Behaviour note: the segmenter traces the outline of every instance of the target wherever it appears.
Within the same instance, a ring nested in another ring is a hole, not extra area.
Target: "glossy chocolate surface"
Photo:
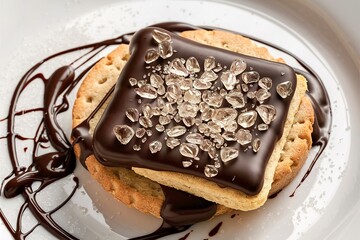
[[[277,140],[281,137],[289,106],[293,93],[285,99],[280,98],[273,86],[269,91],[273,95],[264,103],[274,105],[277,111],[275,120],[271,123],[268,131],[259,131],[255,128],[249,128],[253,135],[261,138],[261,150],[256,153],[248,149],[248,145],[242,146],[235,142],[227,142],[229,147],[239,148],[239,156],[235,159],[222,165],[217,176],[212,178],[206,178],[204,174],[204,166],[213,162],[206,152],[200,151],[199,156],[200,160],[188,168],[183,168],[182,161],[188,159],[179,153],[178,147],[173,149],[164,147],[157,154],[151,154],[147,145],[144,143],[140,151],[134,151],[133,146],[137,144],[141,145],[141,139],[133,138],[127,145],[123,145],[118,142],[113,132],[113,127],[118,124],[126,124],[135,128],[141,125],[132,123],[125,116],[125,111],[129,108],[137,108],[140,112],[142,107],[138,103],[139,98],[128,82],[129,78],[141,79],[150,72],[143,60],[145,53],[148,49],[157,47],[156,43],[152,38],[152,33],[155,28],[146,28],[137,32],[132,39],[130,46],[131,57],[121,73],[115,88],[115,94],[104,113],[95,131],[93,144],[96,157],[105,166],[142,167],[158,170],[166,170],[185,173],[202,177],[219,184],[240,190],[250,195],[256,194],[261,190],[266,166]],[[257,71],[261,77],[271,77],[274,86],[283,82],[290,81],[295,90],[296,84],[296,78],[294,70],[286,65],[258,59],[213,47],[203,45],[180,37],[167,31],[171,35],[173,47],[176,51],[171,58],[158,60],[152,63],[153,66],[165,64],[175,58],[186,58],[195,57],[201,65],[206,57],[213,56],[223,66],[229,67],[235,59],[243,59],[247,64],[247,71]],[[158,140],[165,144],[166,133],[159,133],[154,128],[150,128],[153,134],[147,138],[147,143]],[[259,106],[259,103],[247,97],[246,109],[251,109],[254,104]],[[148,103],[154,105],[156,101],[149,99],[141,99],[142,104]],[[222,107],[229,107],[225,100]],[[197,131],[193,128],[187,128],[191,132]],[[256,125],[262,123],[258,117]],[[217,87],[224,88],[222,84],[218,83]],[[180,142],[186,142],[183,135]],[[168,127],[172,127],[173,122]],[[259,90],[255,88],[250,90]]]

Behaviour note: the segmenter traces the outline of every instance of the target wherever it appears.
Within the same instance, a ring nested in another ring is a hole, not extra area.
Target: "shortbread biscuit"
[[[132,206],[144,212],[159,216],[164,197],[161,188],[157,183],[136,174],[133,171],[122,168],[112,168],[103,166],[96,160],[94,156],[89,156],[86,161],[87,166],[91,175],[108,191],[112,193],[115,197],[127,205]],[[125,64],[129,56],[127,45],[121,45],[105,58],[100,61],[96,65],[87,76],[79,90],[77,98],[75,102],[73,113],[73,125],[74,127],[81,123],[92,111],[99,103],[109,90],[115,83],[122,68]],[[304,97],[298,112],[295,118],[294,127],[289,129],[290,133],[285,145],[281,154],[280,161],[275,174],[273,188],[270,193],[274,193],[282,188],[291,181],[298,171],[306,158],[308,149],[311,147],[311,138],[312,124],[314,117],[312,107],[308,99]],[[270,60],[274,60],[265,48],[260,48],[250,41],[235,34],[219,31],[204,31],[200,30],[183,33],[184,36],[208,44],[212,43],[210,39],[213,39],[214,45],[239,52]],[[102,113],[105,107],[105,105],[90,122],[92,132]],[[79,147],[75,146],[76,153],[79,157],[80,151]],[[224,207],[219,207],[219,213],[226,211]],[[293,151],[299,142],[300,146],[298,151]],[[275,168],[277,164],[273,164],[269,167]],[[231,35],[224,38],[224,34]],[[246,52],[241,52],[242,49],[246,49]],[[281,58],[276,60],[283,61]],[[272,179],[269,180],[271,185]]]

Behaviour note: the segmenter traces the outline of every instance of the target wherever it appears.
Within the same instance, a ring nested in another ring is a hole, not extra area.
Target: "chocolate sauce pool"
[[[59,239],[78,239],[65,230],[54,221],[52,215],[68,202],[74,194],[79,183],[77,178],[73,177],[74,185],[73,190],[66,200],[53,210],[45,211],[40,207],[36,199],[36,195],[47,186],[60,179],[72,173],[75,167],[76,163],[73,147],[58,122],[58,115],[67,111],[69,106],[68,97],[74,90],[92,66],[80,71],[80,67],[91,59],[102,57],[101,52],[107,47],[124,43],[128,43],[133,33],[130,33],[111,39],[63,51],[50,56],[29,69],[19,81],[11,100],[8,117],[0,121],[7,121],[8,127],[8,134],[0,139],[7,139],[9,155],[13,170],[3,181],[2,190],[5,197],[10,198],[21,194],[25,201],[18,212],[17,223],[15,227],[9,223],[4,213],[0,209],[0,217],[12,235],[16,239],[24,239],[41,225]],[[165,220],[162,226],[154,233],[134,239],[154,239],[185,230],[193,223],[211,218],[216,210],[216,206],[202,199],[197,198],[184,193],[163,187],[166,198],[161,214]],[[329,99],[321,80],[311,68],[295,56],[280,47],[265,43],[293,56],[307,71],[295,70],[308,78],[309,90],[308,94],[312,101],[316,116],[313,138],[314,145],[318,145],[319,149],[308,170],[300,182],[304,181],[327,144],[329,138],[331,121],[331,111]],[[16,108],[21,95],[34,80],[41,80],[45,86],[43,107],[25,110],[18,113]],[[43,117],[37,128],[35,135],[31,138],[22,136],[15,132],[15,120],[17,116],[25,115],[34,111],[42,113]],[[96,112],[98,108],[89,117],[73,131],[74,143],[80,143],[82,155],[80,159],[82,163],[92,152],[92,139],[88,133],[89,121]],[[53,59],[60,58],[69,53],[77,52],[81,50],[88,51],[69,65],[60,67],[47,78],[39,69],[43,64]],[[33,144],[32,157],[33,161],[28,167],[20,166],[16,142],[25,140],[31,140]],[[200,28],[183,23],[168,22],[155,25],[169,31],[176,32]],[[28,208],[40,223],[23,233],[22,222],[23,212]],[[191,199],[198,205],[179,206],[181,198]],[[171,220],[166,217],[169,212],[180,215],[185,212],[184,219],[179,221],[177,217]],[[41,186],[33,190],[32,183],[39,182]],[[54,150],[42,153],[50,144]],[[180,207],[184,207],[183,211],[179,214]],[[204,29],[213,29],[208,26]],[[258,39],[253,39],[257,41],[264,42]],[[170,202],[172,207],[168,208]]]

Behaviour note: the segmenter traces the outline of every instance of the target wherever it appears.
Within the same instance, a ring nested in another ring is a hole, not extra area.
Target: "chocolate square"
[[[130,58],[120,75],[115,90],[114,95],[97,126],[94,133],[93,145],[96,158],[104,165],[108,166],[133,167],[142,167],[152,169],[179,172],[193,175],[213,181],[221,186],[234,188],[250,195],[255,195],[262,189],[265,168],[277,141],[281,137],[292,97],[296,86],[296,77],[293,69],[284,64],[276,63],[193,42],[160,28],[149,27],[139,31],[133,36],[130,46]],[[234,132],[235,136],[241,128],[252,135],[251,142],[241,145],[239,139],[235,141],[229,141],[219,138],[225,131],[227,122],[221,124],[215,114],[232,113],[236,110],[236,124],[240,114],[254,110],[257,114],[257,119],[251,127],[243,127],[239,125]],[[145,119],[145,123],[150,119],[152,127],[146,128],[145,136],[139,138],[135,135],[127,142],[121,144],[114,132],[114,126],[125,126],[131,128],[133,132],[140,128],[144,128],[140,123],[144,119],[132,121],[126,116],[126,111],[131,108],[135,108],[144,116],[142,109],[147,104],[156,109],[155,115]],[[184,80],[192,82],[192,87],[201,93],[201,102],[205,101],[204,92],[224,97],[220,106],[210,106],[213,110],[209,120],[201,120],[201,113],[199,109],[199,103],[190,103],[186,105],[190,108],[184,110],[184,96],[187,91],[187,86],[182,86]],[[207,89],[196,89],[195,81],[202,78],[204,71],[204,60],[212,56],[217,64],[221,64],[221,70],[211,69],[211,76],[215,76],[217,80],[205,80],[206,84],[211,83],[211,87]],[[246,75],[257,74],[260,79],[265,77],[272,79],[272,87],[264,92],[272,94],[270,98],[263,100],[259,100],[256,91],[260,90],[259,81],[251,82],[246,84]],[[215,150],[214,155],[202,149],[198,143],[189,142],[186,138],[191,133],[200,133],[202,137],[212,143]],[[237,108],[224,98],[234,91],[241,92],[244,98],[245,106]],[[268,121],[259,115],[259,105],[272,106],[276,111],[275,118]],[[168,147],[166,142],[174,126],[178,126],[178,139],[181,144],[173,148]],[[180,96],[174,96],[178,99],[170,105],[174,108],[174,113],[162,112],[158,102],[159,97],[166,102],[173,102],[173,94],[178,94],[180,87]],[[150,82],[150,76],[155,73],[162,78],[166,90],[165,95]],[[246,69],[240,73],[231,72],[230,68],[235,59],[246,63]],[[283,99],[277,92],[277,86],[285,83],[293,89]],[[191,116],[195,110],[196,123],[201,125],[185,126],[182,115]],[[189,58],[198,60],[200,72],[193,72],[185,63]],[[235,74],[236,83],[225,88],[223,79],[227,79],[226,74]],[[165,116],[170,118],[170,123],[164,126],[164,132],[159,125],[159,116]],[[231,150],[228,154],[238,156],[225,162],[222,154],[227,148]],[[129,79],[136,79],[140,86],[130,84]],[[259,124],[270,128],[259,132]],[[247,93],[241,87],[242,83],[249,88]],[[260,148],[256,152],[253,147],[260,142]],[[197,153],[193,158],[188,155]],[[159,45],[162,52],[159,57]],[[210,126],[210,133],[205,129]],[[167,41],[163,45],[161,41]]]

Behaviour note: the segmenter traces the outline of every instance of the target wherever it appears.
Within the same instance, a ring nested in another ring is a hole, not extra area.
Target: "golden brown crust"
[[[277,167],[275,172],[274,179],[269,195],[274,194],[278,192],[286,186],[293,180],[304,164],[307,158],[310,149],[312,145],[312,141],[311,134],[313,130],[314,116],[314,111],[311,103],[309,97],[303,97],[299,109],[300,109],[295,116],[295,120],[288,137],[284,147]]]
[[[110,192],[119,200],[129,206],[134,207],[143,212],[159,217],[161,208],[164,198],[160,185],[144,177],[137,175],[133,171],[121,168],[111,168],[103,166],[96,160],[94,156],[89,156],[86,161],[86,164],[90,173],[106,190]],[[125,64],[129,56],[127,45],[120,45],[120,46],[94,66],[82,84],[78,92],[73,111],[73,127],[79,124],[88,116],[101,100],[108,91],[115,83],[122,68]],[[200,31],[191,31],[182,33],[183,36],[206,44],[209,44],[246,54],[270,60],[283,61],[281,58],[275,59],[270,55],[266,48],[262,48],[258,47],[248,39],[234,34],[221,31]],[[274,193],[286,186],[296,174],[304,163],[307,155],[307,151],[289,151],[297,141],[289,142],[285,144],[284,151],[281,155],[279,166],[277,167],[273,185],[270,193]],[[307,124],[297,124],[293,125],[299,130],[291,130],[289,136],[295,136],[295,139],[307,140],[306,145],[303,140],[299,149],[309,149],[311,146],[311,132],[307,131],[305,133],[301,131],[302,127],[310,129],[309,122],[313,121],[313,111],[310,102],[310,107],[303,113],[297,113],[298,119],[302,119]],[[103,111],[103,107],[90,123],[92,132]],[[218,214],[229,211],[227,207],[218,206]],[[309,100],[302,100],[301,109],[309,103]],[[76,145],[75,150],[77,156],[80,156],[80,149]]]
[[[180,35],[184,37],[206,45],[210,45],[216,47],[225,49],[243,54],[260,58],[272,61],[284,63],[284,60],[281,58],[275,58],[269,53],[268,49],[264,47],[260,47],[248,38],[229,32],[218,30],[211,31],[201,30],[194,31],[183,31]]]

